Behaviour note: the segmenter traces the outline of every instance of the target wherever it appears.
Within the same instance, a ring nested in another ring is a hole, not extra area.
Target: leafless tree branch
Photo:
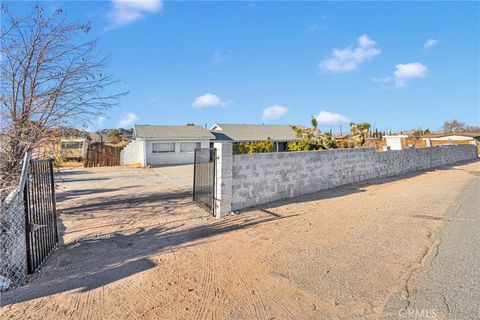
[[[36,5],[30,14],[25,16],[17,16],[9,10],[6,5],[2,5],[1,55],[0,134],[0,195],[2,199],[18,178],[22,158],[25,153],[58,138],[58,130],[62,127],[74,127],[85,126],[95,117],[102,115],[107,110],[117,103],[118,99],[127,93],[116,93],[110,90],[119,80],[106,71],[107,58],[100,56],[97,40],[83,40],[90,30],[90,25],[74,22],[68,22],[64,11],[59,9],[49,16],[45,16],[43,9],[40,5]]]

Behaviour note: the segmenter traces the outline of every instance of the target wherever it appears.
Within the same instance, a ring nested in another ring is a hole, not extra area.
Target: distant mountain
[[[131,137],[133,133],[133,129],[115,128],[117,129],[105,129],[94,131],[98,134],[104,136],[108,135],[109,133],[115,130],[116,130],[123,136],[127,136]]]
[[[88,138],[90,134],[90,133],[84,130],[77,129],[75,128],[61,127],[58,129],[62,137],[77,137]]]
[[[98,130],[89,134],[92,141],[93,142],[109,142],[110,140],[108,137],[109,134],[114,131],[118,131],[122,141],[130,140],[132,139],[133,131],[133,129],[115,128],[117,129],[106,129]]]

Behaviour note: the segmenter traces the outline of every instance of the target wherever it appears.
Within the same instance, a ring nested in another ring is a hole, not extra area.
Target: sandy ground
[[[63,245],[51,255],[40,273],[30,284],[10,291],[2,296],[1,319],[331,319],[398,318],[398,311],[407,306],[410,278],[420,270],[436,244],[438,232],[445,222],[443,216],[465,185],[477,177],[480,170],[478,162],[398,178],[348,186],[295,199],[296,203],[280,202],[270,206],[216,220],[192,202],[188,191],[190,167],[185,167],[183,172],[171,168],[143,169],[119,168],[75,169],[64,171],[58,198]]]

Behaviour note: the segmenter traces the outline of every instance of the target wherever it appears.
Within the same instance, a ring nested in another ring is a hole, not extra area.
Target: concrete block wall
[[[430,148],[377,152],[373,149],[342,149],[322,151],[274,153],[233,155],[232,172],[231,195],[224,194],[231,199],[230,210],[237,210],[318,191],[365,180],[390,176],[451,164],[461,161],[477,159],[477,151],[474,145],[450,145]]]

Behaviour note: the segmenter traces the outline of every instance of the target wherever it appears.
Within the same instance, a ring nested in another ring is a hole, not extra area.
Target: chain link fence
[[[28,174],[30,158],[30,154],[26,154],[23,165],[21,178],[18,185],[0,204],[0,292],[8,289],[9,287],[21,285],[25,282],[27,274],[26,241],[26,230],[24,199],[24,187]]]

